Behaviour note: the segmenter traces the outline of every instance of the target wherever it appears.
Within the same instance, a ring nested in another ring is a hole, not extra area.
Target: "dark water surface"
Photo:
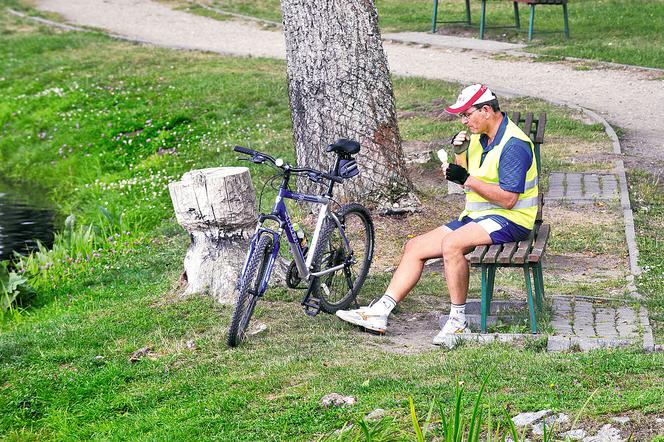
[[[40,193],[31,189],[14,187],[0,181],[0,260],[10,259],[15,251],[23,253],[36,248],[38,241],[50,247],[53,241],[54,229],[54,212],[47,208]]]

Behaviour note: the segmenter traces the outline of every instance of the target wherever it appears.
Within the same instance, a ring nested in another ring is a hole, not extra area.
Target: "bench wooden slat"
[[[512,258],[512,262],[516,264],[521,264],[525,263],[526,258],[530,251],[533,240],[532,234],[528,239],[524,240],[518,242],[517,249]]]
[[[532,124],[534,119],[533,113],[532,112],[528,112],[525,116],[524,125],[524,130],[525,134],[528,135],[529,138],[534,141],[534,136],[532,128]]]
[[[470,263],[479,263],[481,262],[484,255],[488,249],[489,248],[485,245],[481,245],[483,246],[477,246],[467,257]]]
[[[519,125],[520,121],[520,117],[521,113],[517,111],[512,113],[512,120],[515,124]]]
[[[532,249],[528,257],[528,261],[531,262],[536,263],[540,261],[545,250],[545,249],[550,231],[550,224],[543,224],[540,228],[535,239],[535,242]]]
[[[530,5],[532,4],[537,5],[560,5],[567,4],[567,0],[512,0],[519,3],[524,3]]]
[[[539,193],[538,196],[538,211],[537,211],[535,223],[537,224],[541,224],[543,219],[542,217],[543,215],[544,195],[543,193]]]
[[[547,117],[546,113],[540,113],[539,119],[537,125],[537,131],[536,133],[534,142],[540,144],[544,142],[544,134],[547,118]]]
[[[503,250],[499,255],[497,260],[499,262],[497,263],[508,264],[511,262],[512,257],[515,252],[517,248],[517,242],[507,243],[503,244]]]
[[[502,244],[494,244],[489,247],[487,252],[486,253],[482,262],[485,263],[496,263],[497,257],[500,252],[502,248]]]

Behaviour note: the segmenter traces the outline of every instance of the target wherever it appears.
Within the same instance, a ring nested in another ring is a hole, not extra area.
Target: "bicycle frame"
[[[281,235],[285,232],[294,261],[301,279],[307,281],[312,277],[319,277],[344,268],[346,263],[318,272],[310,272],[314,256],[314,252],[320,239],[320,234],[326,217],[330,216],[338,227],[341,234],[344,248],[348,255],[352,257],[352,251],[341,222],[335,214],[329,210],[330,197],[325,195],[320,196],[291,192],[287,187],[289,177],[285,176],[284,181],[279,189],[271,214],[263,214],[259,215],[257,227],[252,237],[241,275],[244,277],[250,258],[253,254],[259,238],[264,234],[272,234],[274,245],[265,271],[262,277],[257,295],[262,296],[266,289],[274,264],[279,252]],[[309,248],[310,252],[305,259],[303,250],[298,239],[285,203],[285,199],[308,202],[321,205],[316,225]],[[279,226],[277,230],[263,226],[266,221],[275,221]]]

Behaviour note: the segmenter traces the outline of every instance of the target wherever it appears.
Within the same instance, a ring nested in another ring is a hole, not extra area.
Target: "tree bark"
[[[250,237],[256,225],[255,194],[248,169],[244,167],[219,167],[192,171],[185,174],[180,181],[169,184],[169,190],[178,222],[190,234],[191,242],[184,261],[186,285],[185,294],[196,293],[209,293],[221,303],[231,303],[235,301],[234,292],[239,273],[243,264]]]
[[[361,173],[338,188],[337,196],[342,200],[355,199],[384,206],[408,197],[413,198],[411,183],[407,176],[397,124],[394,96],[388,67],[378,27],[378,16],[372,0],[281,0],[287,55],[289,94],[294,130],[294,138],[298,164],[325,170],[333,166],[334,156],[325,152],[326,146],[339,138],[357,139],[362,147],[357,160]],[[319,186],[304,179],[298,182],[300,190],[320,192]]]

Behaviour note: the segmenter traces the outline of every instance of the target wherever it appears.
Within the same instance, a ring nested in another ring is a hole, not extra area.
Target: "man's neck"
[[[489,143],[493,142],[503,120],[503,116],[501,112],[496,112],[491,116],[489,117],[488,126],[488,130],[485,132],[488,137]]]

